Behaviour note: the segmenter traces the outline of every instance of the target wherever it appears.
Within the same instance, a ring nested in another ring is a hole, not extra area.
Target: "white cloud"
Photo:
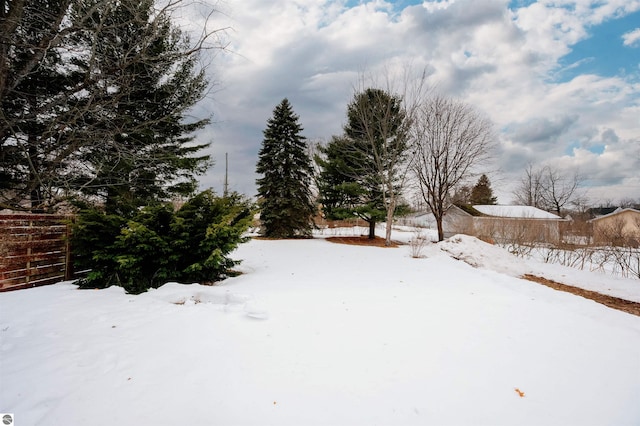
[[[234,27],[228,35],[233,54],[217,57],[216,63],[223,89],[207,105],[218,122],[204,137],[213,141],[212,153],[219,162],[204,179],[204,186],[214,185],[219,189],[223,180],[225,151],[230,153],[230,179],[233,188],[254,196],[255,165],[264,127],[275,105],[284,97],[289,97],[308,138],[329,138],[341,130],[352,89],[361,71],[374,71],[388,64],[412,63],[415,68],[426,67],[430,81],[440,91],[473,104],[489,116],[500,130],[499,149],[494,168],[501,170],[506,183],[516,180],[527,162],[564,164],[568,167],[577,167],[594,177],[593,182],[599,185],[610,183],[602,177],[616,173],[617,182],[631,182],[640,167],[640,154],[633,144],[638,145],[640,85],[629,78],[580,75],[569,81],[555,81],[560,59],[567,54],[575,43],[589,37],[589,27],[640,8],[640,0],[539,1],[511,12],[508,0],[465,0],[431,1],[397,10],[390,3],[379,0],[346,7],[346,1],[316,0],[228,0],[226,4],[231,19],[219,25]],[[640,187],[627,186],[617,197],[640,197]],[[602,154],[589,151],[598,145],[607,145]],[[617,137],[604,140],[603,132]]]
[[[432,13],[435,11],[447,9],[449,7],[453,4],[454,4],[456,0],[437,0],[435,1],[424,1],[422,5],[428,12]]]
[[[624,34],[622,37],[623,39],[623,44],[626,46],[635,47],[640,46],[640,28],[638,28],[634,30]]]

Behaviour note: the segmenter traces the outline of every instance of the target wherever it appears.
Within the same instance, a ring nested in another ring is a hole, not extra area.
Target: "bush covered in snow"
[[[78,282],[82,288],[104,288],[113,285],[123,286],[129,293],[139,293],[153,287],[158,287],[168,281],[195,282],[210,282],[224,278],[232,267],[238,263],[227,256],[244,240],[243,235],[251,223],[253,213],[250,202],[236,193],[225,197],[217,197],[209,190],[194,197],[176,211],[170,203],[144,207],[129,218],[92,209],[81,212],[74,229],[72,243],[76,268],[90,269],[89,274]]]

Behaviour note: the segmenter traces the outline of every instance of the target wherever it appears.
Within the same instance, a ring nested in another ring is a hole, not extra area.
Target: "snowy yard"
[[[322,239],[277,241],[254,240],[241,246],[233,257],[242,260],[241,275],[211,287],[170,284],[137,296],[127,295],[119,288],[80,290],[70,283],[0,294],[0,412],[15,413],[15,425],[418,425],[640,425],[640,317],[614,310],[580,297],[517,278],[525,272],[640,302],[640,282],[517,259],[503,250],[468,237],[455,237],[443,243],[427,245],[422,259],[411,258],[408,245],[390,249],[333,244]]]

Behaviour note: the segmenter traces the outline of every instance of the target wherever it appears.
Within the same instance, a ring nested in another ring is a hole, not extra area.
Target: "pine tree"
[[[327,145],[319,147],[319,154],[315,159],[320,169],[318,180],[319,200],[326,218],[332,220],[343,220],[357,216],[358,209],[362,204],[362,199],[365,189],[353,178],[356,174],[354,157],[348,154],[351,142],[347,138],[334,136]]]
[[[115,10],[98,10],[105,15],[96,18],[96,25],[103,26],[101,42],[96,48],[94,61],[101,70],[112,70],[104,76],[106,87],[111,87],[110,100],[98,113],[91,116],[96,122],[87,130],[100,138],[96,133],[104,135],[100,144],[83,156],[83,162],[90,164],[89,172],[75,181],[85,194],[100,196],[105,202],[107,212],[127,214],[142,206],[177,195],[188,196],[198,187],[194,175],[204,172],[209,165],[209,156],[194,155],[209,144],[192,144],[191,133],[207,124],[208,120],[184,121],[187,110],[202,96],[207,84],[203,70],[197,71],[197,56],[182,54],[189,49],[187,40],[180,30],[172,24],[168,16],[154,16],[154,0],[123,0]]]
[[[317,160],[322,170],[320,177],[320,193],[325,214],[331,218],[343,218],[349,215],[358,217],[369,223],[369,239],[375,238],[375,226],[377,222],[387,220],[387,242],[390,242],[392,219],[396,209],[401,187],[401,170],[407,154],[406,122],[401,98],[390,94],[380,89],[369,88],[355,95],[347,110],[347,123],[344,128],[344,136],[334,137],[330,143],[320,151],[325,155]]]
[[[52,182],[64,164],[59,154],[68,150],[67,141],[70,127],[58,125],[57,117],[70,117],[66,95],[65,102],[54,102],[61,92],[68,95],[70,88],[84,80],[77,70],[63,63],[60,50],[52,48],[45,49],[41,47],[49,45],[50,28],[66,10],[68,3],[60,0],[31,0],[33,1],[1,3],[9,7],[8,11],[2,8],[0,23],[0,80],[0,173],[0,204],[10,208],[27,207],[22,203],[28,200],[30,209],[36,211],[44,210],[56,194]],[[72,43],[61,36],[66,43]]]
[[[497,198],[493,194],[489,180],[487,176],[484,173],[479,179],[475,186],[471,189],[470,203],[474,205],[493,205],[497,203]]]
[[[0,22],[0,134],[0,207],[23,208],[29,199],[31,209],[53,209],[57,203],[81,194],[104,201],[109,211],[135,210],[138,206],[170,198],[173,194],[190,195],[197,186],[195,176],[205,171],[209,164],[209,157],[198,154],[207,144],[193,144],[192,133],[205,125],[208,120],[188,120],[188,111],[204,94],[207,86],[204,71],[198,68],[199,53],[208,34],[193,43],[172,21],[172,13],[182,0],[158,7],[153,0],[29,0],[3,3]]]
[[[256,172],[264,176],[257,180],[263,234],[268,237],[283,238],[298,236],[309,236],[311,233],[315,208],[310,190],[312,181],[313,171],[306,147],[305,138],[301,133],[303,129],[298,122],[299,117],[295,114],[289,101],[285,97],[273,112],[273,116],[268,121],[259,155]]]

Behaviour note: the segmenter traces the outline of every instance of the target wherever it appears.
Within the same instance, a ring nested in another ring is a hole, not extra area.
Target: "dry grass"
[[[533,275],[525,274],[523,278],[549,287],[557,290],[571,293],[594,301],[602,304],[608,307],[632,314],[633,315],[640,316],[640,303],[602,294],[595,292],[567,285]]]

